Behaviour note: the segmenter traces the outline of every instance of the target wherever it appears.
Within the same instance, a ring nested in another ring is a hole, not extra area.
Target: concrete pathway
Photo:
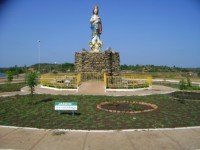
[[[107,95],[112,96],[130,96],[134,95],[141,96],[147,95],[160,94],[166,94],[171,93],[179,90],[177,89],[165,86],[159,85],[152,85],[151,89],[145,90],[132,91],[114,92],[107,92]]]
[[[105,91],[104,82],[100,81],[89,81],[87,82],[83,82],[79,88],[79,89],[77,94],[81,94],[86,95],[84,94],[89,95],[106,95]]]
[[[72,90],[66,90],[58,89],[60,90],[50,89],[44,88],[39,85],[35,87],[35,93],[40,94],[44,94],[63,95],[98,95],[117,96],[131,96],[136,95],[140,96],[156,94],[165,94],[170,93],[176,91],[178,91],[178,89],[176,89],[160,85],[152,85],[151,89],[147,90],[133,91],[125,91],[121,92],[117,91],[109,91],[105,92],[104,82],[96,82],[92,81],[90,82],[85,82],[81,85],[77,91],[76,90],[70,91]],[[24,87],[18,94],[23,95],[29,93],[29,89],[28,87]],[[0,97],[2,95],[4,95],[4,93],[0,93]]]
[[[131,91],[125,91],[121,92],[117,91],[109,91],[105,92],[104,82],[100,81],[90,81],[86,82],[83,82],[79,88],[78,90],[74,90],[58,89],[52,89],[41,87],[41,85],[36,86],[35,89],[35,93],[38,94],[44,94],[63,95],[98,95],[117,96],[130,96],[137,95],[139,96],[157,94],[165,94],[173,92],[179,90],[177,89],[176,89],[160,85],[152,85],[151,89],[147,90]],[[28,87],[24,87],[20,90],[22,91],[12,92],[6,92],[0,93],[0,97],[12,96],[17,95],[25,95],[30,93],[30,91]]]
[[[156,150],[195,150],[200,149],[200,127],[196,128],[187,129],[163,130],[141,131],[116,131],[108,132],[104,131],[100,132],[86,131],[84,132],[70,131],[46,130],[29,129],[21,128],[14,128],[0,127],[0,149],[9,149],[32,150]]]

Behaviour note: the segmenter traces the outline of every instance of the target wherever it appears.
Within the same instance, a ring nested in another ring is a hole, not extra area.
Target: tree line
[[[31,70],[32,71],[36,71],[42,73],[48,73],[53,72],[51,73],[60,72],[70,72],[74,70],[74,64],[72,63],[54,64],[52,63],[43,63],[39,64],[35,64],[27,67],[26,65],[22,67],[19,67],[16,65],[12,67],[2,68],[0,68],[0,73],[5,73],[5,75],[7,71],[11,71],[13,75],[16,75],[26,73]]]
[[[12,67],[4,68],[0,68],[0,73],[6,73],[7,71],[11,71],[13,74],[14,75],[25,73],[29,70],[31,69],[35,71],[37,71],[41,73],[54,73],[61,72],[63,73],[68,72],[72,72],[74,69],[74,64],[72,63],[52,64],[54,63],[43,63],[39,64],[35,64],[28,67],[26,65],[22,67],[19,67],[16,65]],[[125,70],[136,72],[193,72],[199,75],[200,77],[200,68],[184,68],[173,66],[174,67],[164,66],[146,65],[129,65],[123,64],[125,65],[121,65],[120,67],[122,71]]]
[[[174,66],[172,67],[166,66],[162,66],[146,65],[129,65],[123,64],[125,65],[121,65],[121,70],[131,70],[137,72],[193,72],[200,73],[200,68],[183,68]]]

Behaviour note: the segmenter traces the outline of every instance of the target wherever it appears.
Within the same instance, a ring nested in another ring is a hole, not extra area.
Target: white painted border
[[[139,91],[152,89],[151,85],[150,87],[146,88],[142,88],[132,89],[106,89],[106,93],[108,91],[121,92],[126,92],[131,91],[129,92]]]
[[[61,91],[78,91],[78,89],[60,89],[52,87],[45,86],[41,85],[40,88],[48,89],[52,90]]]
[[[5,128],[16,129],[20,129],[35,130],[39,130],[50,131],[48,130],[56,131],[71,132],[91,132],[95,133],[108,132],[136,132],[151,131],[165,131],[180,130],[196,129],[200,129],[200,126],[186,127],[169,128],[158,128],[154,129],[156,128],[142,129],[126,129],[110,130],[82,130],[66,129],[48,129],[38,128],[24,127],[8,126],[4,126],[0,125],[0,128]]]

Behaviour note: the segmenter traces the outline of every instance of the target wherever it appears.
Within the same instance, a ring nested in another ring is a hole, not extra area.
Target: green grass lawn
[[[154,85],[160,85],[167,86],[173,88],[180,89],[180,85],[178,84],[162,83],[154,83]],[[192,90],[190,91],[194,90],[192,91],[199,90],[200,90],[200,87],[198,86],[186,86],[186,89],[184,90]]]
[[[136,96],[124,97],[93,96],[73,95],[64,96],[54,95],[34,95],[33,100],[29,95],[23,96],[18,95],[11,97],[0,97],[0,125],[43,128],[52,129],[85,129],[89,130],[110,129],[130,129],[153,128],[172,128],[177,127],[196,126],[200,126],[200,101],[186,101],[183,103],[177,100],[170,95],[160,95],[144,96],[140,97]],[[96,108],[97,104],[104,101],[118,101],[121,100],[134,101],[141,102],[145,102],[155,104],[159,107],[157,110],[151,112],[136,114],[112,113],[103,111]],[[54,109],[55,102],[78,102],[78,113],[74,116],[71,114],[66,112],[59,115],[57,113]]]
[[[7,92],[20,91],[21,88],[27,85],[25,84],[27,83],[9,83],[11,84],[7,83],[5,84],[0,84],[0,92]]]

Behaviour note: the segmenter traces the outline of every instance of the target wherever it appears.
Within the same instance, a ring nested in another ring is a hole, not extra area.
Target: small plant
[[[182,90],[186,89],[186,83],[184,79],[182,79],[181,81],[180,79],[179,86],[180,90]]]
[[[152,126],[154,128],[163,128],[164,126],[161,122],[155,121],[154,122]]]
[[[191,81],[189,77],[187,77],[187,86],[191,87]]]
[[[185,104],[186,103],[184,99],[180,99],[178,100],[181,104]]]
[[[67,132],[64,131],[55,131],[51,134],[54,136],[66,135],[64,134]]]
[[[35,87],[37,84],[37,80],[38,74],[35,72],[31,72],[33,71],[29,72],[28,72],[26,76],[26,82],[29,87],[31,92],[31,96],[33,97],[33,92],[34,94]]]
[[[116,107],[120,105],[119,104],[118,102],[113,102],[112,105]]]
[[[186,82],[183,78],[179,83],[179,89],[182,90],[199,90],[200,88],[197,86],[192,86],[191,81],[189,77],[187,77]]]
[[[137,106],[139,105],[132,103],[134,104],[130,103],[132,104],[129,104],[129,108],[132,110],[136,111],[140,111],[143,110],[139,107]]]
[[[8,83],[12,82],[13,78],[13,73],[11,71],[7,71],[6,74]]]

